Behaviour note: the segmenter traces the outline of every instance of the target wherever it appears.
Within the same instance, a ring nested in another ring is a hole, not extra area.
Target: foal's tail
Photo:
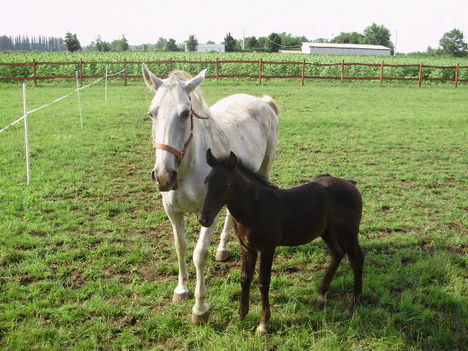
[[[279,108],[275,101],[274,101],[272,97],[266,95],[262,97],[262,100],[265,102],[272,108],[276,115],[280,114],[279,113]]]

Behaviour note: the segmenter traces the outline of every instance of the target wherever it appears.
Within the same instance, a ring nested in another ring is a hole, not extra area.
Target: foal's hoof
[[[320,294],[317,298],[316,302],[318,307],[319,308],[321,309],[325,307],[327,300],[325,296],[321,295]]]
[[[267,326],[264,324],[259,324],[256,329],[255,335],[256,334],[258,336],[262,336],[267,334]]]
[[[231,254],[229,250],[225,249],[226,250],[217,250],[216,253],[216,261],[221,262],[225,261],[229,259],[230,255]]]
[[[174,292],[172,301],[174,302],[172,303],[178,304],[182,303],[185,299],[189,298],[190,293],[189,292],[185,292],[181,293]]]
[[[209,318],[210,311],[209,310],[201,314],[196,314],[192,312],[192,323],[199,325],[207,323]]]

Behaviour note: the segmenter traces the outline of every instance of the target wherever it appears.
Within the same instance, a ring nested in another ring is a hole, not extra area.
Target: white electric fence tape
[[[83,118],[81,102],[80,95],[80,91],[89,87],[96,84],[105,78],[105,103],[107,103],[107,78],[109,77],[116,76],[125,71],[125,69],[113,74],[109,75],[107,72],[107,65],[106,67],[106,72],[105,76],[100,78],[93,82],[83,87],[79,87],[78,71],[76,74],[76,78],[77,88],[65,95],[56,99],[49,103],[44,105],[28,111],[27,106],[27,96],[26,83],[23,83],[23,103],[24,115],[20,117],[6,126],[0,130],[0,134],[5,131],[9,128],[18,123],[22,120],[24,120],[25,136],[26,169],[27,175],[27,184],[29,184],[31,179],[30,170],[30,152],[29,141],[28,120],[28,116],[35,112],[43,109],[68,97],[76,92],[77,94],[79,111],[80,115],[80,124],[83,129]]]
[[[28,115],[43,109],[68,97],[79,90],[82,90],[96,84],[105,78],[106,77],[101,77],[95,81],[85,86],[78,88],[63,96],[56,99],[49,103],[31,110],[27,111]],[[0,134],[21,121],[25,118],[25,115],[23,115],[0,130]],[[112,77],[118,75],[123,72],[124,72],[124,69],[114,74],[108,74],[107,77]]]

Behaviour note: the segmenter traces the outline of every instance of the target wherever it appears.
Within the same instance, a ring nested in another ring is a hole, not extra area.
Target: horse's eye
[[[181,113],[181,117],[184,118],[188,118],[190,114],[190,110],[185,110]]]

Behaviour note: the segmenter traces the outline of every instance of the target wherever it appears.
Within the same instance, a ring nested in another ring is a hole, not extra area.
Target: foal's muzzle
[[[203,214],[200,212],[198,216],[198,220],[200,224],[204,227],[210,227],[213,223],[213,219],[208,217],[207,215]]]
[[[178,188],[177,179],[177,172],[175,171],[165,172],[167,171],[158,171],[157,169],[153,169],[151,173],[151,177],[153,181],[158,187],[159,191],[163,192],[172,190],[176,190]]]

